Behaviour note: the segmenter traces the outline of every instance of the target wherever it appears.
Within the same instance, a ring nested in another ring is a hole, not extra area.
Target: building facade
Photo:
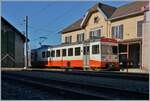
[[[116,8],[105,4],[99,3],[95,5],[87,11],[87,12],[84,17],[73,23],[73,24],[62,30],[61,39],[62,37],[62,43],[65,44],[78,43],[90,40],[93,40],[101,37],[112,38],[117,39],[119,44],[119,58],[120,62],[125,61],[129,64],[131,68],[139,68],[143,69],[142,66],[142,50],[143,24],[145,20],[145,13],[146,11],[142,9],[147,5],[149,5],[149,1],[137,1],[126,5]]]
[[[20,32],[5,19],[2,16],[1,19],[1,66],[4,67],[24,67],[24,50],[25,36]]]

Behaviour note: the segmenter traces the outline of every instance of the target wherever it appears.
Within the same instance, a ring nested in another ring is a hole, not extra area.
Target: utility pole
[[[25,49],[26,53],[26,63],[24,69],[27,69],[28,67],[28,16],[26,16],[25,19],[25,31],[26,39],[25,37],[26,45],[26,51]]]

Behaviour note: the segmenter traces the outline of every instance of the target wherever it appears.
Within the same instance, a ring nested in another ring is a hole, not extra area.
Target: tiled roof
[[[81,19],[80,19],[76,21],[71,25],[67,27],[61,31],[63,33],[72,31],[80,29],[82,29],[80,25],[83,19],[82,17]]]
[[[136,1],[131,3],[130,3],[126,5],[119,7],[118,7],[111,17],[110,19],[115,19],[127,16],[133,14],[142,12],[141,8],[147,4],[149,4],[149,1]]]
[[[116,8],[105,4],[99,3],[96,4],[88,10],[89,14],[88,12],[87,19],[84,21],[83,26],[82,28],[81,25],[81,24],[83,20],[83,18],[80,19],[75,22],[71,25],[61,31],[63,33],[74,31],[80,29],[81,29],[85,26],[87,21],[88,21],[88,19],[91,15],[92,13],[97,11],[97,7],[98,9],[99,7],[104,14],[109,20],[116,19],[126,16],[136,13],[139,13],[144,12],[140,9],[143,7],[148,4],[149,4],[149,1],[136,1],[131,3],[130,3],[117,8],[116,10]]]
[[[99,3],[96,4],[87,11],[89,12],[88,19],[90,17],[91,13],[97,11],[97,8],[100,8],[108,19],[111,15],[112,15],[116,8],[105,4]],[[83,18],[82,18],[78,20],[71,25],[61,31],[63,33],[72,31],[80,29],[82,29],[82,27],[80,26],[83,20]]]

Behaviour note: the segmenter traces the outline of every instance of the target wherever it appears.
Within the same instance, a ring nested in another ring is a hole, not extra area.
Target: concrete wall
[[[149,70],[150,66],[150,38],[149,40],[150,36],[150,30],[149,32],[150,23],[150,18],[149,20],[150,15],[150,11],[148,11],[144,14],[146,14],[145,17],[146,17],[145,22],[143,25],[143,34],[144,32],[143,36],[143,40],[141,41],[143,41],[142,48],[142,68],[147,71]]]

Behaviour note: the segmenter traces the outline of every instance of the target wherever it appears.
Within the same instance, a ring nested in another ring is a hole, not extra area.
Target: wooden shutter
[[[138,21],[137,24],[137,36],[140,37],[142,36],[142,27],[143,21]]]
[[[113,26],[112,29],[112,38],[115,38],[115,34],[114,36],[115,33],[114,30],[115,32],[115,26]]]
[[[89,34],[91,40],[92,38],[92,31],[90,31],[90,36]]]
[[[119,38],[122,39],[123,39],[123,25],[120,25],[119,28]]]
[[[84,32],[82,35],[82,41],[84,41]]]

